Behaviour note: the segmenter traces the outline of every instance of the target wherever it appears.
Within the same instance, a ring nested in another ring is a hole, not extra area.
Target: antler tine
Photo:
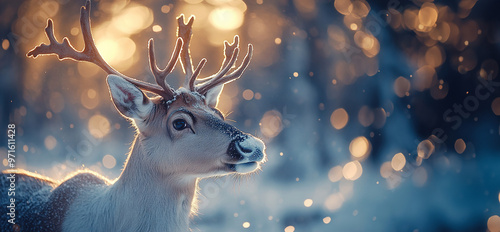
[[[95,45],[91,32],[90,15],[91,5],[91,1],[87,0],[85,6],[82,6],[80,12],[80,24],[84,41],[84,49],[81,51],[77,51],[71,44],[68,38],[64,37],[62,43],[59,43],[54,35],[53,21],[49,19],[45,30],[47,37],[49,40],[49,45],[43,44],[36,47],[27,53],[27,57],[31,56],[35,58],[39,55],[48,55],[53,54],[57,55],[60,60],[67,59],[72,59],[76,61],[85,61],[93,63],[97,65],[107,73],[110,74],[114,74],[122,77],[139,88],[159,95],[164,96],[165,94],[162,87],[131,78],[117,71],[108,64],[107,64],[99,53]]]
[[[188,87],[190,91],[194,92],[195,90],[195,81],[201,70],[205,65],[207,61],[204,57],[199,63],[197,67],[190,78],[189,79],[189,83]]]
[[[163,88],[165,92],[163,96],[167,99],[173,98],[174,94],[174,90],[170,87],[166,81],[166,77],[171,73],[177,62],[181,49],[183,45],[183,41],[182,38],[178,38],[176,42],[175,48],[171,56],[170,60],[165,68],[166,69],[161,70],[157,67],[154,49],[154,40],[150,39],[148,44],[149,50],[149,60],[151,71],[153,74],[158,85]]]
[[[248,66],[252,57],[253,53],[253,45],[249,43],[247,53],[243,61],[239,67],[234,71],[232,73],[217,79],[213,79],[213,81],[209,81],[209,82],[197,88],[197,92],[203,95],[204,95],[212,88],[221,84],[224,84],[232,81],[239,78],[241,76]],[[235,50],[235,55],[237,51],[238,50]]]
[[[228,41],[224,41],[224,59],[220,68],[219,71],[211,76],[202,79],[198,79],[195,84],[202,84],[200,85],[206,84],[217,76],[224,71],[230,61],[231,62],[228,70],[221,75],[223,75],[234,65],[235,59],[233,63],[233,56],[233,55],[236,49],[239,49],[239,37],[240,36],[236,35],[233,40],[233,43],[231,44],[230,45]],[[237,55],[234,57],[237,58]]]
[[[185,74],[186,74],[184,86],[188,86],[191,78],[194,71],[193,70],[191,57],[189,47],[192,34],[192,26],[194,22],[194,16],[190,16],[188,23],[184,23],[184,15],[182,14],[177,18],[178,22],[178,27],[177,36],[183,39],[184,43],[182,48],[181,57],[181,63]]]

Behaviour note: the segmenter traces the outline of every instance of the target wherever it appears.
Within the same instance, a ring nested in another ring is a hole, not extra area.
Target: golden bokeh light
[[[340,13],[344,15],[350,15],[353,9],[353,5],[351,2],[351,0],[335,0],[334,2],[334,6],[336,10]]]
[[[373,111],[374,115],[374,119],[373,126],[376,128],[381,128],[385,125],[387,118],[387,113],[384,108],[375,108]]]
[[[487,224],[488,230],[491,232],[500,232],[500,217],[497,215],[493,215],[488,219]]]
[[[204,1],[202,0],[184,0],[186,3],[191,4],[198,4]]]
[[[380,175],[384,178],[388,178],[393,174],[393,170],[394,170],[392,167],[391,162],[387,161],[382,164],[380,170]]]
[[[263,135],[268,138],[272,138],[276,136],[281,132],[282,128],[282,124],[281,113],[275,110],[270,110],[272,111],[267,111],[263,116],[260,122],[260,129]]]
[[[331,168],[328,173],[328,177],[331,182],[337,182],[341,180],[343,176],[342,171],[342,166],[335,166]]]
[[[426,51],[425,56],[425,60],[426,64],[432,67],[438,67],[442,65],[445,59],[444,54],[445,54],[443,49],[439,46],[436,45],[436,46],[431,47]]]
[[[307,207],[311,207],[313,203],[313,200],[311,199],[308,199],[304,200],[304,206]]]
[[[343,128],[347,125],[349,118],[349,117],[345,109],[341,108],[337,108],[331,115],[330,120],[331,124],[335,129],[339,130]]]
[[[312,14],[314,13],[316,9],[316,5],[315,1],[305,0],[293,0],[293,2],[297,10],[301,13],[307,15]]]
[[[135,42],[131,39],[127,37],[123,37],[115,38],[110,37],[104,38],[96,41],[96,46],[102,56],[109,64],[121,69],[126,69],[130,67],[131,63],[125,61],[129,61],[132,56],[136,50],[136,46]]]
[[[133,3],[128,5],[128,7],[121,11],[118,15],[113,18],[110,26],[113,30],[117,30],[125,35],[129,35],[138,33],[142,30],[146,29],[152,24],[154,19],[154,15],[151,9],[147,7]],[[100,47],[98,51],[101,51]]]
[[[352,140],[349,146],[349,150],[352,156],[356,158],[362,158],[368,155],[371,149],[371,145],[367,138],[363,136],[359,136]]]
[[[466,145],[463,139],[457,139],[455,142],[454,147],[456,151],[458,154],[462,154],[465,150],[466,149]]]
[[[331,217],[326,217],[324,218],[323,219],[323,223],[325,224],[329,224],[331,221]]]
[[[366,105],[361,107],[358,113],[358,120],[362,126],[367,127],[371,125],[374,122],[375,118],[374,112],[367,106]]]
[[[345,200],[342,194],[340,193],[336,193],[328,196],[324,204],[327,209],[332,212],[339,210],[342,206]]]
[[[57,144],[57,140],[52,136],[47,136],[44,141],[44,143],[45,147],[49,150],[53,150],[56,146]]]
[[[233,30],[239,28],[243,24],[244,18],[244,13],[241,9],[234,7],[229,6],[220,7],[215,9],[210,12],[208,19],[211,25],[216,28],[220,30]]]
[[[404,97],[408,95],[411,87],[410,81],[407,79],[401,76],[395,80],[393,88],[394,88],[394,91],[398,97]]]
[[[252,90],[248,89],[247,89],[243,91],[242,95],[245,100],[252,100],[254,97],[254,92]]]
[[[433,144],[430,140],[426,139],[419,143],[417,147],[417,152],[419,157],[424,159],[428,159],[432,154],[433,153],[435,148]]]
[[[111,169],[115,167],[116,165],[116,161],[115,157],[109,154],[108,154],[103,157],[102,162],[103,166],[109,169]]]
[[[2,49],[6,50],[10,47],[10,43],[8,39],[4,39],[2,42]]]
[[[294,232],[295,231],[295,227],[290,225],[291,226],[287,226],[284,230],[284,232]]]
[[[153,25],[152,29],[154,33],[155,32],[161,32],[162,31],[162,27],[159,25]]]
[[[96,138],[102,138],[110,132],[110,124],[109,120],[105,117],[99,114],[97,114],[92,116],[89,120],[88,125],[88,129],[91,135],[95,137]]]
[[[344,165],[342,172],[345,179],[355,181],[353,180],[357,180],[362,174],[362,167],[359,161],[352,161]]]
[[[250,223],[249,222],[245,222],[242,224],[243,228],[249,228],[250,227]]]
[[[421,24],[425,27],[433,27],[436,22],[438,18],[438,10],[436,6],[432,3],[428,2],[425,2],[421,7],[418,13],[418,19],[420,23]]]
[[[363,18],[367,16],[370,10],[371,9],[369,4],[364,0],[355,0],[351,2],[352,6],[352,10],[351,13],[354,17]]]
[[[99,104],[100,103],[98,94],[97,93],[94,89],[88,89],[87,91],[83,91],[81,95],[80,100],[83,106],[88,109],[92,109],[96,108]]]
[[[414,75],[412,84],[416,90],[421,91],[423,91],[431,87],[431,84],[437,79],[436,72],[434,68],[428,65],[425,65],[417,70]]]
[[[398,153],[394,155],[391,162],[391,167],[396,171],[401,171],[404,167],[406,164],[406,160],[405,156],[401,153]]]
[[[495,98],[492,102],[491,106],[492,110],[495,115],[500,116],[500,97],[496,97],[498,98]]]

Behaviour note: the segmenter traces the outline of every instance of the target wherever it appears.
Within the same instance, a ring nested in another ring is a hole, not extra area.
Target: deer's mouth
[[[243,174],[252,172],[260,168],[260,162],[254,161],[250,161],[252,162],[239,163],[233,164],[227,163],[226,165],[230,171]]]

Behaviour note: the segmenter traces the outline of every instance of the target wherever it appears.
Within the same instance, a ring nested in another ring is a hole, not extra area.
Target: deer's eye
[[[188,127],[188,126],[187,122],[183,119],[177,119],[173,121],[173,127],[174,129],[179,131],[184,129]]]

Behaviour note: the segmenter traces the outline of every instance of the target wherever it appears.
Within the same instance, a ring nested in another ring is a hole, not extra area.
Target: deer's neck
[[[144,161],[144,157],[149,155],[142,145],[140,135],[136,137],[130,156],[126,163],[125,168],[119,178],[111,188],[110,193],[115,204],[116,215],[115,222],[120,225],[131,226],[123,229],[138,228],[134,231],[189,231],[189,219],[191,212],[192,205],[197,186],[197,178],[190,179],[174,175],[168,175],[158,174],[153,165]]]

